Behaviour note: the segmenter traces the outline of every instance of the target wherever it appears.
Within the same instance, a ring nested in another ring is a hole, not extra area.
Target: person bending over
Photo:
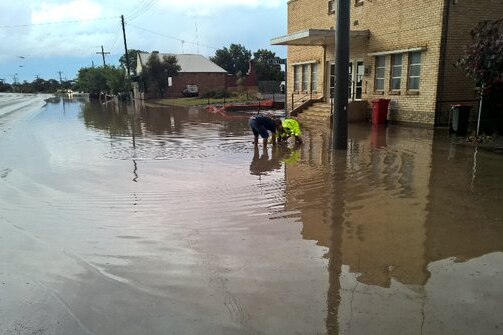
[[[270,131],[272,135],[272,142],[274,146],[276,143],[276,139],[277,125],[276,121],[271,118],[267,116],[261,115],[255,115],[250,118],[249,123],[250,128],[251,128],[254,135],[254,146],[258,146],[258,136],[260,135],[263,139],[263,147],[266,148]]]
[[[277,132],[278,142],[287,142],[290,136],[294,136],[296,145],[301,145],[303,142],[301,136],[300,124],[297,120],[288,118],[282,121],[280,120],[275,120]]]

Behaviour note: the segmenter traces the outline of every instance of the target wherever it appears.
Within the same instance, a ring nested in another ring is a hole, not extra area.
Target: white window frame
[[[377,92],[384,92],[385,85],[386,71],[386,57],[385,55],[375,56],[375,70],[374,91]],[[378,70],[382,68],[382,77],[378,77]],[[382,82],[382,88],[378,88],[378,82]],[[379,60],[382,60],[382,66],[379,66]]]
[[[302,66],[303,65],[294,65],[294,91],[300,91],[301,86]]]
[[[311,91],[317,91],[318,89],[318,64],[316,63],[312,63],[311,66]]]
[[[305,64],[303,65],[302,66],[302,91],[304,92],[308,92],[310,87],[310,64]]]
[[[420,87],[421,73],[421,68],[423,56],[423,53],[420,51],[416,51],[414,52],[409,52],[408,56],[409,58],[408,74],[407,79],[407,90],[410,91],[419,91]],[[413,54],[414,55],[419,55],[419,63],[412,63]],[[417,87],[412,87],[411,83],[412,79],[417,79]],[[412,75],[412,69],[414,68],[418,68],[418,75]]]
[[[403,65],[403,54],[395,54],[391,55],[391,70],[390,87],[390,91],[400,91],[401,87],[401,81]],[[394,87],[394,82],[398,82],[398,88]],[[400,60],[399,64],[395,64],[395,61],[399,59]]]

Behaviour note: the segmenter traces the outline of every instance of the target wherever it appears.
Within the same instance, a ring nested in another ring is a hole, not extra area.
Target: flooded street
[[[0,334],[134,334],[502,334],[503,268],[503,155],[464,144],[452,144],[447,132],[395,126],[373,130],[369,125],[350,125],[348,152],[332,152],[328,130],[303,128],[304,145],[300,149],[274,148],[254,150],[246,112],[221,116],[198,109],[101,106],[83,101],[54,98],[42,109],[32,99],[25,109],[19,104],[0,116]],[[14,104],[12,98],[0,97],[0,111]]]

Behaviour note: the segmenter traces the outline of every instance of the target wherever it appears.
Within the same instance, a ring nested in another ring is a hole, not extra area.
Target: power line
[[[164,37],[176,40],[182,43],[186,43],[198,46],[202,46],[208,48],[215,49],[213,50],[218,50],[218,48],[211,46],[206,45],[184,40],[176,37],[156,32],[137,26],[130,23],[127,23],[127,25],[138,29],[147,32]]]
[[[142,1],[143,5],[140,9],[141,4],[134,10],[133,11],[127,18],[130,22],[131,21],[137,18],[145,13],[151,8],[153,7],[158,0],[149,0],[145,1],[146,0]]]

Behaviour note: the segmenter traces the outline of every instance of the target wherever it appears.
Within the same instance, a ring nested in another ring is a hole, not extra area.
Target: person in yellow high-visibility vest
[[[294,119],[288,118],[281,121],[277,119],[277,137],[278,143],[286,142],[290,136],[294,136],[296,145],[299,145],[303,143],[301,136],[301,131],[299,122]]]

